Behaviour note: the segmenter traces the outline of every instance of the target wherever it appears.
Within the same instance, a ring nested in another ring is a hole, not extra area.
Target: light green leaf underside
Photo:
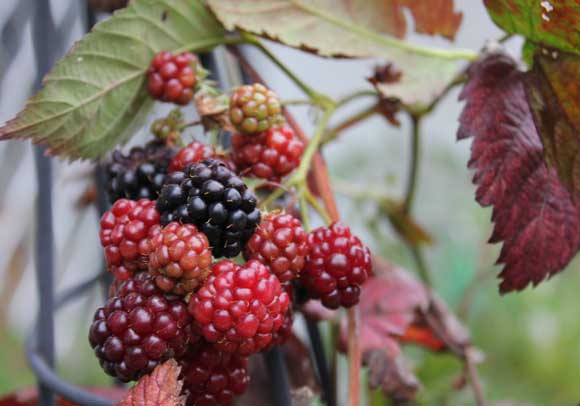
[[[469,52],[452,52],[433,50],[426,52],[424,48],[419,48],[384,34],[388,30],[383,27],[382,31],[372,30],[379,27],[372,19],[384,12],[380,6],[381,1],[343,0],[207,0],[208,5],[228,30],[239,29],[269,38],[290,46],[314,52],[322,56],[334,57],[341,56],[358,58],[373,57],[381,58],[393,62],[403,73],[402,80],[392,91],[391,97],[399,97],[407,104],[429,104],[433,94],[438,94],[440,90],[431,88],[439,82],[444,86],[458,70],[458,59],[467,59],[474,56]],[[361,9],[366,9],[365,13],[356,12]]]
[[[68,157],[94,159],[101,157],[116,145],[124,143],[141,124],[153,105],[145,89],[145,72],[154,54],[161,50],[176,50],[185,46],[194,52],[210,48],[222,42],[225,35],[223,28],[199,0],[135,0],[127,7],[94,27],[93,31],[75,45],[67,55],[55,65],[51,72],[46,76],[42,90],[30,99],[21,113],[0,129],[0,138],[30,138],[34,142],[48,145],[51,153]]]

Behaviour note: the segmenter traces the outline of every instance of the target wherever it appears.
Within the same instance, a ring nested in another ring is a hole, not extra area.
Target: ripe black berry
[[[257,199],[238,176],[233,173],[223,162],[213,159],[208,159],[201,162],[188,165],[183,171],[177,171],[168,175],[157,202],[157,207],[161,215],[161,224],[165,225],[173,221],[194,224],[206,235],[212,248],[213,256],[217,258],[222,256],[231,257],[238,255],[260,222],[260,212],[256,207]]]
[[[111,202],[124,198],[135,200],[146,198],[152,200],[156,200],[163,183],[174,151],[161,142],[156,140],[150,142],[143,147],[134,147],[126,154],[119,150],[114,151],[110,160],[105,166],[105,172],[107,179],[107,191]]]

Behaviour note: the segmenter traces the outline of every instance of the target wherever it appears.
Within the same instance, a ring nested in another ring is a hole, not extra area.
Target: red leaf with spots
[[[141,378],[135,386],[131,388],[125,398],[116,405],[118,406],[185,406],[185,400],[181,395],[182,382],[178,378],[181,369],[174,360],[170,360],[158,366],[157,366],[151,374]]]
[[[477,185],[476,200],[483,206],[493,206],[492,219],[496,225],[489,242],[504,242],[498,262],[505,265],[501,273],[500,293],[504,293],[524,288],[531,283],[535,285],[563,269],[572,259],[580,247],[580,209],[575,206],[567,189],[559,182],[557,172],[545,164],[543,148],[526,97],[523,81],[524,74],[518,70],[515,61],[500,51],[493,51],[471,67],[468,73],[469,79],[459,98],[467,102],[460,118],[459,139],[473,138],[469,167],[475,171],[473,181]]]

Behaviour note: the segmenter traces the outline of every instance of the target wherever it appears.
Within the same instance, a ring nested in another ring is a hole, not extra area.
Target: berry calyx
[[[194,163],[200,162],[204,160],[215,156],[216,152],[212,146],[197,141],[193,141],[185,147],[178,151],[173,158],[169,166],[169,172],[183,171],[187,165]]]
[[[189,52],[185,52],[175,55],[167,51],[161,51],[155,55],[147,72],[148,80],[148,90],[151,97],[157,100],[183,105],[187,104],[193,98],[193,90],[197,82],[196,67],[198,60],[197,56]]]
[[[168,167],[174,151],[160,140],[155,140],[148,143],[143,147],[133,147],[128,153],[124,153],[120,150],[115,150],[104,168],[107,181],[107,193],[111,202],[124,198],[135,200],[146,198],[152,200],[156,199],[163,184]]]
[[[183,393],[187,395],[186,406],[228,406],[232,405],[234,398],[244,393],[249,383],[248,362],[247,358],[220,351],[212,345],[207,343],[201,343],[199,347],[191,351],[192,355],[183,360]]]
[[[313,298],[319,298],[326,307],[336,310],[339,306],[350,307],[358,303],[360,292],[360,287],[366,280],[371,272],[371,255],[369,249],[361,243],[358,237],[352,235],[349,227],[339,222],[335,222],[328,227],[321,227],[314,230],[309,234],[310,251],[306,258],[305,265],[301,275],[301,282]]]
[[[179,108],[176,108],[169,112],[168,116],[155,120],[152,124],[150,130],[156,137],[163,141],[168,145],[174,145],[179,143],[184,123],[183,114]]]
[[[159,221],[160,217],[155,207],[155,202],[147,199],[141,199],[137,202],[126,199],[120,199],[115,202],[111,209],[103,214],[100,221],[100,242],[104,249],[107,269],[119,279],[124,280],[128,279],[134,272],[147,269],[149,256],[151,249],[151,240],[160,230]]]
[[[277,332],[283,324],[290,302],[289,297],[274,274],[266,267],[256,260],[252,260],[236,270],[226,270],[214,273],[208,278],[200,290],[192,298],[189,304],[189,310],[194,318],[200,332],[207,341],[214,344],[219,349],[226,352],[235,353],[246,356],[261,351],[269,345],[273,338],[273,334]]]
[[[298,276],[304,266],[305,258],[309,250],[308,235],[304,230],[300,221],[289,214],[270,214],[264,218],[248,242],[244,251],[244,256],[246,260],[255,259],[268,266],[281,282],[285,282],[290,281]]]
[[[251,137],[238,133],[234,134],[232,141],[232,157],[240,172],[247,176],[259,178],[274,181],[278,181],[283,177],[287,175],[299,166],[302,154],[304,150],[304,143],[296,137],[292,129],[288,127],[275,127]]]
[[[171,358],[178,359],[184,355],[189,345],[197,341],[199,337],[192,328],[191,319],[185,304],[180,298],[165,295],[158,289],[150,276],[143,272],[120,284],[115,295],[108,300],[107,304],[96,311],[89,335],[89,341],[106,373],[125,382],[135,380],[151,372],[159,364]]]
[[[149,259],[149,269],[157,285],[161,290],[179,295],[184,295],[197,289],[209,274],[212,258],[207,237],[191,224],[180,224],[175,221],[166,226],[156,235],[151,240],[151,253]]]
[[[161,215],[161,224],[165,225],[173,221],[177,221],[196,225],[208,238],[214,257],[233,257],[239,254],[253,233],[260,221],[261,216],[257,206],[257,199],[240,178],[217,159],[208,159],[201,162],[188,165],[183,171],[177,171],[168,175],[157,202],[157,207]]]
[[[241,86],[235,90],[231,96],[230,101],[229,117],[231,122],[238,131],[245,134],[255,134],[284,123],[280,101],[278,95],[261,84],[257,83],[254,84]]]

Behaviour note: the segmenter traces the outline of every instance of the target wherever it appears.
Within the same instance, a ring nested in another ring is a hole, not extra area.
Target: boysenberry
[[[157,207],[161,215],[161,225],[176,221],[197,225],[199,230],[206,234],[212,249],[213,256],[217,258],[222,256],[231,257],[239,254],[253,233],[260,221],[260,212],[257,208],[257,199],[240,178],[229,169],[220,160],[208,159],[201,162],[188,165],[183,171],[177,171],[169,174],[163,187],[157,203]]]
[[[189,311],[193,316],[200,332],[206,340],[212,343],[219,349],[226,352],[235,353],[246,356],[260,351],[267,347],[273,339],[273,335],[279,330],[284,322],[289,305],[289,297],[274,274],[266,267],[256,260],[251,260],[244,266],[234,270],[223,270],[211,274],[200,290],[192,298],[189,304]]]
[[[118,286],[116,294],[108,300],[107,304],[96,311],[89,335],[89,341],[106,373],[125,382],[137,379],[151,372],[159,364],[171,358],[179,359],[184,356],[189,345],[197,341],[199,337],[192,328],[191,319],[184,302],[178,297],[165,295],[158,289],[150,276],[146,272],[141,272]]]
[[[371,257],[369,249],[361,243],[358,237],[352,235],[349,227],[339,222],[335,222],[328,227],[321,227],[314,230],[309,234],[310,251],[306,258],[305,266],[301,274],[301,282],[313,298],[319,298],[326,307],[335,309],[341,306],[350,307],[358,303],[360,292],[360,287],[366,280],[371,272]]]
[[[193,90],[197,82],[196,67],[198,60],[197,56],[189,52],[185,52],[175,55],[170,52],[162,51],[155,55],[147,72],[148,80],[148,89],[152,98],[166,102],[170,102],[181,105],[185,105],[193,98]]]
[[[212,258],[207,237],[191,224],[180,224],[175,221],[166,226],[155,236],[151,240],[151,253],[149,259],[149,269],[158,287],[164,291],[179,295],[183,295],[196,290],[209,274]]]
[[[265,179],[273,181],[278,181],[299,166],[302,154],[304,150],[304,144],[294,134],[293,130],[288,127],[275,127],[250,137],[239,133],[234,134],[232,141],[232,157],[239,171],[247,176]]]
[[[289,281],[297,277],[304,266],[305,257],[309,251],[308,236],[301,226],[301,222],[290,214],[270,214],[264,218],[248,242],[244,251],[245,260],[256,259],[268,266],[281,282]]]

